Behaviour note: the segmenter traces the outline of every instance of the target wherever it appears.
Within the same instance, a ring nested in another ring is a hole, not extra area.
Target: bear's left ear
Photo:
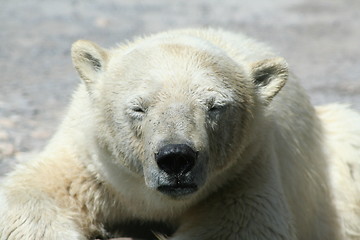
[[[276,94],[280,91],[285,84],[288,78],[288,70],[286,61],[282,58],[279,57],[277,58],[266,59],[252,64],[251,69],[252,76],[254,80],[255,85],[259,93],[261,98],[266,105],[268,105]]]
[[[83,40],[79,40],[72,44],[71,52],[72,60],[74,65],[82,80],[87,84],[92,83],[96,81],[100,73],[104,70],[107,63],[108,57],[107,51],[100,47],[96,44],[90,41]]]

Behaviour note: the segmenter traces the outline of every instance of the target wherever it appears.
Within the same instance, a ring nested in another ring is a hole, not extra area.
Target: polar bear
[[[0,198],[0,240],[65,239],[79,240],[110,237],[113,232],[118,232],[119,236],[149,237],[149,230],[163,234],[172,240],[227,240],[234,239],[311,240],[360,239],[360,115],[344,106],[332,105],[314,108],[288,69],[287,63],[266,46],[243,35],[218,29],[185,29],[161,33],[138,39],[109,50],[100,47],[94,43],[82,40],[75,42],[72,47],[73,63],[83,81],[75,93],[65,119],[44,151],[35,159],[19,166],[1,183]]]

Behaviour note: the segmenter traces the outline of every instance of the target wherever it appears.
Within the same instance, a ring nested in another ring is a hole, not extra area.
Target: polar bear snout
[[[159,168],[165,172],[170,175],[181,175],[185,174],[191,170],[194,166],[198,155],[198,152],[194,150],[189,146],[185,144],[169,144],[161,148],[155,155],[155,159]]]
[[[160,192],[171,197],[179,197],[191,194],[197,191],[203,184],[206,177],[205,166],[202,155],[192,147],[187,144],[168,144],[161,147],[154,155],[156,164],[157,174],[153,177],[157,178],[151,180],[155,182],[155,188]]]

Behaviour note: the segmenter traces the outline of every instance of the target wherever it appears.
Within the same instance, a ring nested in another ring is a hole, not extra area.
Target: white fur
[[[313,240],[360,239],[360,115],[341,104],[314,108],[300,86],[289,75],[285,61],[264,45],[242,35],[219,30],[205,29],[189,29],[167,32],[139,39],[111,50],[106,50],[89,41],[78,41],[73,45],[72,54],[74,64],[83,81],[75,93],[67,115],[53,138],[39,157],[20,166],[1,183],[0,200],[0,239],[86,239],[99,235],[107,236],[107,227],[133,220],[148,221],[164,221],[178,228],[170,239],[177,240],[200,239],[262,239]],[[200,188],[195,193],[173,199],[155,189],[167,176],[159,170],[153,155],[166,143],[187,143],[199,152],[197,171],[193,177]]]

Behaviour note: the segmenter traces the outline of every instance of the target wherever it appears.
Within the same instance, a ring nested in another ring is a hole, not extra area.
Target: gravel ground
[[[235,31],[240,31],[267,43],[287,59],[293,71],[300,79],[315,104],[334,102],[348,103],[360,111],[360,1],[356,0],[292,0],[257,0],[248,2],[235,0],[194,0],[190,1],[178,0],[154,0],[150,1],[138,0],[77,1],[73,0],[52,1],[36,0],[0,0],[0,176],[10,171],[17,162],[25,161],[42,149],[63,117],[72,92],[79,80],[72,66],[70,56],[70,46],[76,39],[86,39],[94,41],[105,47],[110,47],[133,36],[182,27],[197,27],[204,26],[221,27]]]

